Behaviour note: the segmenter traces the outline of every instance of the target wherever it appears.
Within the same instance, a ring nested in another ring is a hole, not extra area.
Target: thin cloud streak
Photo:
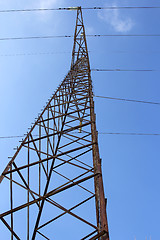
[[[86,34],[94,34],[95,33],[95,29],[91,26],[86,26]]]
[[[42,11],[38,13],[37,12],[37,16],[40,21],[46,23],[44,22],[48,22],[51,18],[54,19],[54,23],[56,20],[56,23],[57,27],[60,19],[57,14],[52,12],[53,11],[48,12],[46,11]],[[36,7],[39,8],[55,8],[59,6],[59,5],[63,5],[63,0],[38,0],[36,4]],[[53,28],[53,25],[52,26]],[[54,27],[55,29],[55,26]]]
[[[129,17],[122,15],[121,14],[119,9],[116,9],[112,10],[105,10],[104,12],[100,12],[98,13],[98,17],[103,21],[107,23],[109,25],[117,32],[127,32],[131,30],[135,24],[133,20]],[[113,6],[113,7],[117,7],[116,6],[115,4],[111,6]]]
[[[40,8],[51,8],[55,6],[55,4],[56,6],[58,2],[59,4],[60,0],[40,0],[40,4],[39,2]]]

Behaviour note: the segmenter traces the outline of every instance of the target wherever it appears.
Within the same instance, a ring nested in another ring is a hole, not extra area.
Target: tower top
[[[87,60],[89,71],[90,69],[90,68],[88,52],[86,39],[85,28],[84,26],[82,12],[81,7],[77,7],[77,13],[76,24],[74,36],[74,43],[72,53],[72,57],[71,68],[73,69],[74,66],[76,62],[80,59],[85,58]]]

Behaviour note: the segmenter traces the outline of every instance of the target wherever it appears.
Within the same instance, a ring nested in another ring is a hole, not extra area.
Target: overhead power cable
[[[160,34],[91,34],[89,35],[85,35],[88,37],[160,37]]]
[[[160,136],[160,133],[138,133],[134,132],[136,133],[132,132],[98,132],[99,135],[135,135],[139,136],[137,135],[142,136]],[[24,136],[0,136],[0,139],[10,139],[19,138],[23,138],[26,136],[22,135]],[[32,135],[35,136],[39,136],[37,135]],[[80,133],[78,132],[77,132],[78,134]]]
[[[0,139],[4,139],[15,138],[21,138],[25,136],[0,136]]]
[[[59,52],[55,52],[50,51],[46,52],[28,52],[24,53],[26,52],[16,53],[6,53],[0,54],[0,57],[17,57],[24,56],[41,55],[46,55],[63,54],[71,54],[71,52],[69,51]],[[133,51],[108,51],[105,53],[109,54],[121,54],[125,53],[128,54],[126,53],[135,54],[133,53],[140,54],[160,54],[160,52],[158,51],[148,51],[144,52],[138,51],[137,52],[135,51],[131,52]],[[90,69],[93,71],[108,71],[108,69]],[[110,69],[110,71],[121,71],[123,70],[121,69]],[[137,70],[140,71],[158,71],[156,70]],[[90,51],[87,52],[94,53],[94,49]],[[103,53],[104,53],[104,51],[100,51],[97,53]],[[132,70],[126,70],[128,71],[134,71]],[[123,69],[124,72],[125,70],[126,69]],[[95,50],[96,54],[97,52]]]
[[[37,39],[45,39],[60,38],[71,38],[74,36],[70,35],[63,35],[59,36],[35,36],[21,37],[12,37],[0,38],[0,41],[15,40],[22,40]]]
[[[73,35],[51,35],[49,36],[35,36],[19,37],[8,37],[0,38],[0,41],[17,40],[27,40],[40,39],[44,39],[61,38],[73,38]],[[160,34],[91,34],[89,35],[85,35],[88,37],[160,37]]]
[[[149,69],[91,69],[92,71],[101,72],[118,72],[122,71],[129,72],[152,72],[157,70]]]
[[[125,132],[127,133],[123,132],[99,132],[99,134],[101,134],[106,135],[104,134],[109,135],[130,135],[145,136],[160,136],[160,133],[129,133]]]
[[[6,54],[0,54],[0,57],[10,57],[25,56],[40,55],[47,55],[62,54],[69,54],[72,52],[68,51],[63,51],[65,52],[35,52],[21,53],[7,53],[9,54],[5,53]]]
[[[61,7],[57,8],[42,8],[26,9],[12,9],[0,10],[0,13],[8,13],[25,12],[33,12],[50,11],[65,11],[69,10],[69,11],[73,10],[77,10],[77,7]],[[110,6],[106,7],[82,7],[82,10],[106,10],[123,9],[131,9],[129,10],[134,9],[160,9],[160,6]]]
[[[88,10],[107,10],[122,9],[160,9],[160,6],[109,6],[107,7],[89,7],[83,8],[81,9]]]
[[[112,100],[124,101],[129,102],[143,103],[147,104],[160,105],[160,102],[153,102],[149,101],[137,100],[133,99],[119,98],[112,97],[106,96],[100,96],[94,95],[94,97],[98,98],[102,98]]]

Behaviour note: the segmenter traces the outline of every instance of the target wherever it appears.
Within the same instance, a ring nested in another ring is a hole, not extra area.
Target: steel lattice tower
[[[82,15],[81,7],[78,6],[71,66],[70,70],[67,75],[51,98],[18,148],[0,177],[0,183],[9,188],[9,194],[2,196],[7,199],[5,206],[0,214],[1,225],[9,234],[11,240],[16,239],[22,240],[47,239],[64,239],[61,232],[66,231],[66,239],[82,240],[89,239],[109,240],[108,226],[107,222],[106,205],[104,194],[101,167],[101,162],[99,154],[98,141],[96,126],[90,67],[85,32]],[[76,228],[76,233],[72,230]]]

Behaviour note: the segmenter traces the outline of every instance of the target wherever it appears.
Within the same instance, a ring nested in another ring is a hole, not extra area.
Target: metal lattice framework
[[[6,197],[6,203],[0,215],[1,224],[11,236],[6,239],[33,239],[64,239],[62,232],[65,231],[65,239],[93,239],[109,240],[108,228],[106,210],[106,203],[104,195],[101,167],[101,161],[99,155],[98,141],[97,136],[92,88],[92,83],[90,73],[90,67],[81,8],[78,6],[73,50],[71,68],[66,77],[48,102],[46,106],[35,122],[33,126],[30,130],[3,172],[0,178],[1,185],[4,184],[9,187],[9,193]]]

